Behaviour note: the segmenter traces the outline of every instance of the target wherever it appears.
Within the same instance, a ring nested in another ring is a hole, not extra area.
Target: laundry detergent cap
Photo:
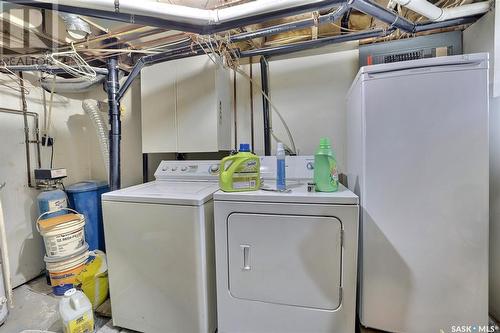
[[[240,146],[239,151],[242,152],[250,152],[250,145],[245,143],[244,143],[240,144]]]

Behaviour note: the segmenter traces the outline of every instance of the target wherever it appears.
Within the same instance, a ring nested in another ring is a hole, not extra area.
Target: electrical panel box
[[[359,47],[359,56],[360,66],[395,62],[443,56],[457,55],[462,54],[462,31],[454,31],[445,33],[423,36],[367,45]]]
[[[213,152],[232,149],[232,87],[229,70],[217,65],[207,55],[202,55],[158,64],[144,68],[141,74],[142,137],[142,153],[160,153],[177,152],[181,153],[196,152]]]

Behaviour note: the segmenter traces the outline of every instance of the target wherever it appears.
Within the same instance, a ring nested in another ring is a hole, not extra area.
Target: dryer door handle
[[[243,262],[242,269],[243,271],[247,271],[251,270],[250,261],[250,245],[240,245],[240,247],[242,252]]]

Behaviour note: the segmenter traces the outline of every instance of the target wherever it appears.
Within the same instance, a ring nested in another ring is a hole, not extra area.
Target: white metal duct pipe
[[[219,9],[202,9],[153,1],[121,0],[34,0],[33,3],[60,5],[113,12],[118,12],[127,14],[147,16],[182,23],[187,23],[195,25],[206,25],[219,24],[234,20],[241,19],[267,13],[272,13],[281,10],[291,9],[297,7],[311,5],[316,3],[321,4],[324,0],[258,0],[230,7]]]
[[[441,8],[425,0],[393,0],[397,3],[433,21],[442,21],[462,17],[477,15],[487,12],[490,8],[490,2],[486,1],[463,5],[457,7],[447,8]]]

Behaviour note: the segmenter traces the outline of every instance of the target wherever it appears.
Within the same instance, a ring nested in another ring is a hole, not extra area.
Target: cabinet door
[[[177,114],[178,136],[178,152],[195,152],[218,151],[218,106],[217,104],[215,74],[216,66],[206,55],[184,59],[176,66],[177,80]]]
[[[176,105],[176,96],[175,81],[176,83],[175,64],[172,62],[167,62],[144,68],[141,74],[141,95],[142,117],[142,149],[144,153],[167,152],[176,152],[177,148]]]
[[[227,220],[228,236],[228,256],[229,288],[231,295],[236,298],[269,303],[333,310],[340,306],[341,298],[342,247],[342,228],[341,221],[334,217],[287,215],[276,215],[232,213]]]

